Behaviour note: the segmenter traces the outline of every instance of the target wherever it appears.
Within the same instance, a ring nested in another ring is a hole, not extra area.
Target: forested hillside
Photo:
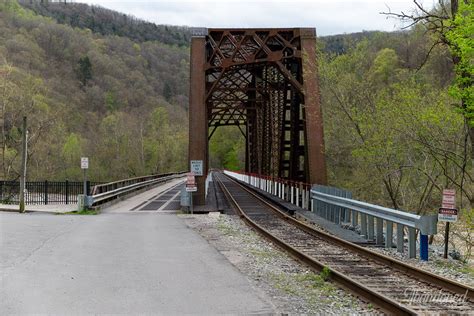
[[[156,41],[139,41],[113,35],[104,36],[85,28],[77,28],[59,24],[50,18],[43,17],[23,8],[15,1],[0,2],[0,83],[2,127],[1,178],[14,179],[19,175],[19,160],[20,122],[23,115],[28,115],[30,130],[28,179],[80,179],[80,171],[77,167],[81,155],[89,156],[91,161],[91,178],[98,182],[137,175],[185,169],[186,164],[187,138],[188,48],[166,44]]]
[[[187,29],[153,25],[106,9],[81,5],[51,4],[47,7],[25,5],[33,10],[20,6],[15,0],[0,2],[0,85],[2,125],[1,178],[14,179],[18,176],[21,116],[27,115],[30,123],[30,150],[28,175],[30,179],[76,179],[80,177],[78,162],[81,154],[91,158],[91,177],[98,182],[143,174],[186,169],[189,50]],[[418,25],[404,32],[366,32],[318,38],[319,58],[327,160],[331,185],[352,189],[356,197],[375,203],[422,213],[435,211],[439,206],[442,188],[456,188],[468,234],[458,237],[472,243],[474,194],[472,148],[469,132],[472,128],[472,80],[472,64],[453,63],[453,51],[439,41],[439,35],[427,32],[427,26]],[[211,162],[214,167],[243,168],[244,143],[238,130],[223,128],[215,133],[210,145]],[[465,27],[465,34],[445,34],[451,42],[458,41],[459,56],[472,54],[472,3],[458,24]],[[468,74],[466,81],[459,81],[459,73]]]
[[[40,15],[53,18],[59,23],[81,28],[87,28],[94,32],[104,35],[114,35],[126,37],[138,42],[153,41],[158,41],[166,44],[184,46],[188,46],[190,39],[189,27],[183,27],[163,25],[158,25],[137,19],[135,17],[127,15],[98,6],[90,6],[86,4],[76,3],[50,3],[49,6],[36,1],[23,0],[19,2],[25,7]]]
[[[435,25],[431,17],[427,25],[419,24],[408,31],[388,34],[377,33],[331,53],[321,44],[320,74],[325,128],[326,151],[331,185],[350,189],[358,198],[379,204],[420,213],[436,213],[441,204],[441,197],[443,188],[452,188],[456,190],[461,219],[455,224],[453,234],[465,257],[469,259],[474,243],[474,167],[472,142],[474,123],[474,110],[472,84],[474,78],[473,59],[474,39],[471,34],[474,24],[474,3],[462,4],[462,24],[458,28],[448,17],[444,22],[444,29],[439,28],[436,32],[427,30]]]

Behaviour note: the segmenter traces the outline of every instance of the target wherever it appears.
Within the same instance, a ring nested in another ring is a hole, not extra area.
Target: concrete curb
[[[26,209],[24,213],[20,213],[18,209],[6,209],[0,208],[0,212],[6,212],[22,214],[31,213],[38,213],[51,214],[55,215],[58,214],[62,214],[67,215],[67,212],[61,212],[49,211],[33,210],[29,209],[31,210]]]

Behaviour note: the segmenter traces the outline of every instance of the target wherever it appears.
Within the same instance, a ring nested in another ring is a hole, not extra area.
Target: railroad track
[[[221,173],[215,177],[229,201],[235,206],[236,210],[245,221],[259,232],[298,259],[318,271],[327,266],[331,271],[330,278],[356,295],[372,303],[385,312],[398,315],[435,314],[449,314],[474,315],[474,288],[453,281],[410,266],[402,262],[351,243],[317,230],[291,217],[249,189]]]

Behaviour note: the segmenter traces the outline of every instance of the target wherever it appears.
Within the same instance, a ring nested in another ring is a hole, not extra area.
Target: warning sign
[[[458,214],[458,210],[456,209],[452,209],[440,208],[438,214],[438,220],[441,221],[452,222],[456,222],[457,220]]]
[[[192,172],[187,174],[186,189],[187,192],[196,192],[197,190],[197,185],[195,179],[195,174]]]
[[[442,208],[451,209],[455,209],[455,190],[453,189],[444,189],[443,192],[442,204]]]
[[[457,221],[458,210],[456,209],[455,196],[455,190],[453,189],[444,189],[443,192],[442,202],[442,206],[439,210],[438,215],[438,220],[440,221],[453,222]]]

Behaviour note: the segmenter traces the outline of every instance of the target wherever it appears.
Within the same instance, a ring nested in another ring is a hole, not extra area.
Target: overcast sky
[[[186,0],[78,0],[74,2],[82,2],[99,5],[159,24],[180,25],[202,27],[244,28],[271,27],[316,27],[318,35],[327,35],[374,30],[394,31],[403,26],[400,22],[380,14],[386,11],[411,13],[415,6],[412,0],[317,0],[222,0],[216,1],[202,0],[198,1]],[[421,0],[425,7],[433,7],[433,0]]]

